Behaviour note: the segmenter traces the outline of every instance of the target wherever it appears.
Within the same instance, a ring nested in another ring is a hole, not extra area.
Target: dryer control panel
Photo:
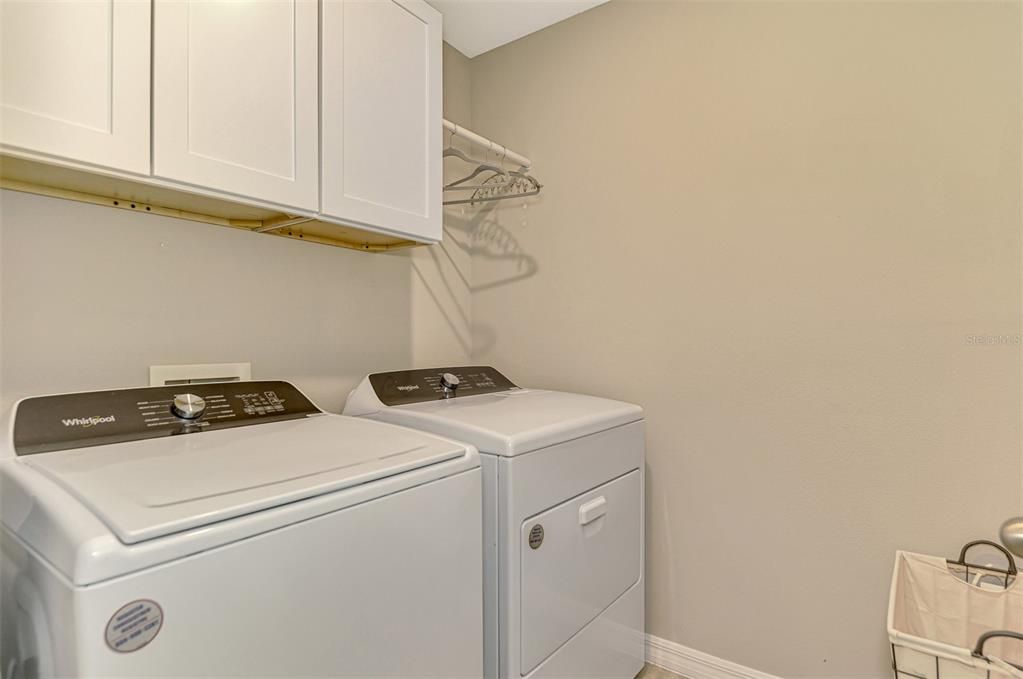
[[[294,385],[281,381],[249,381],[152,387],[66,394],[28,398],[19,403],[14,414],[13,441],[15,452],[19,456],[100,445],[301,418],[321,412]]]
[[[492,366],[461,366],[398,371],[370,374],[369,380],[377,397],[384,405],[392,406],[431,401],[505,391],[519,388]]]

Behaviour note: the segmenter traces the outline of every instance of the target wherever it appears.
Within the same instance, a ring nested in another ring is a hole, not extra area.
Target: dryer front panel
[[[524,521],[520,526],[521,584],[521,671],[526,675],[610,605],[641,578],[642,523],[641,476],[637,469],[605,484],[562,503]]]

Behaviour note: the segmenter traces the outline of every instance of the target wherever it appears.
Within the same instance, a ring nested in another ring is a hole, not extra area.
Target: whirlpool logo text
[[[77,418],[63,419],[62,421],[65,427],[80,427],[87,428],[99,424],[116,422],[115,415],[108,415],[106,416],[93,416],[81,418]]]

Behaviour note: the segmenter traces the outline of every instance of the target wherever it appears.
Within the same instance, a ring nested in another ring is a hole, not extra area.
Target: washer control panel
[[[518,389],[516,385],[494,368],[487,366],[461,366],[399,371],[370,374],[369,380],[377,397],[384,405],[392,406],[476,395]]]
[[[294,385],[281,381],[250,381],[153,387],[44,396],[25,399],[18,404],[14,417],[13,439],[15,451],[19,456],[174,435],[301,418],[321,412]]]

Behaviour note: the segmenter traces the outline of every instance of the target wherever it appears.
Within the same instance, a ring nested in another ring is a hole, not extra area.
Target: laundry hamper
[[[964,546],[957,561],[902,551],[897,552],[890,594],[887,624],[892,650],[895,679],[985,679],[1004,677],[1023,679],[1023,590],[1014,561],[1007,551],[996,543],[980,540]],[[1004,569],[968,563],[966,559],[967,551],[980,545],[997,548],[1005,555],[1009,565]]]

